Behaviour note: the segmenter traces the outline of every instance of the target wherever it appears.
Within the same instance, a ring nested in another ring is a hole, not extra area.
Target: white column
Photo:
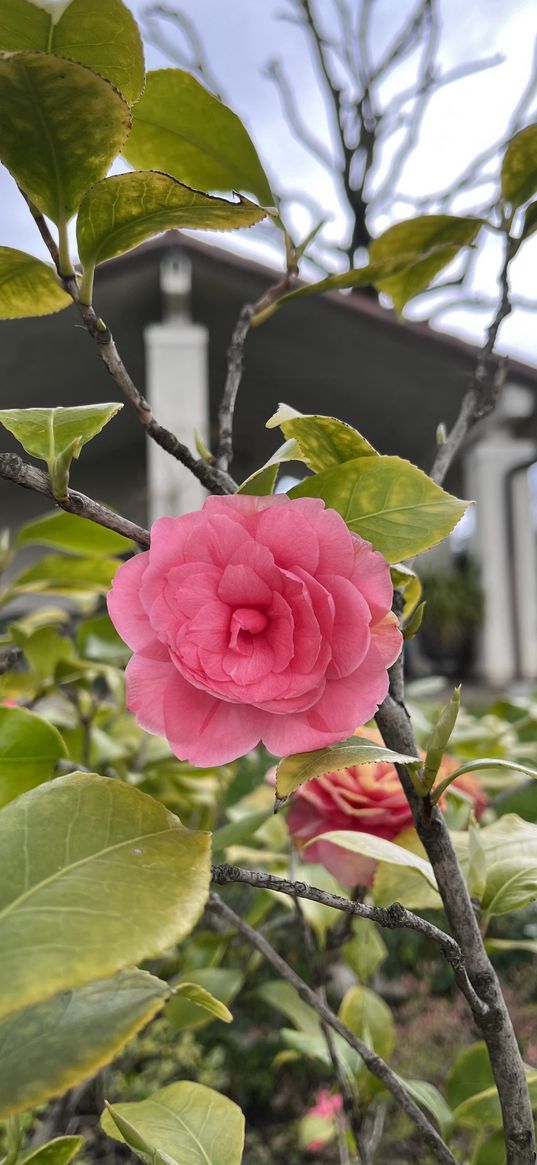
[[[512,495],[515,610],[518,644],[519,667],[521,678],[535,681],[537,677],[537,534],[529,473],[527,468],[514,475],[512,483]]]
[[[492,430],[468,451],[465,461],[467,495],[476,501],[476,547],[485,599],[484,623],[481,640],[481,668],[488,682],[499,685],[510,681],[516,674],[516,652],[512,584],[512,549],[509,538],[509,522],[507,488],[507,478],[510,471],[533,456],[535,448],[534,442],[513,438],[504,427]]]
[[[207,443],[209,426],[208,357],[208,330],[203,326],[192,322],[187,311],[190,286],[190,263],[173,253],[162,262],[161,283],[166,315],[164,322],[149,325],[145,330],[147,396],[156,419],[173,433],[195,453],[194,434],[196,428]],[[174,458],[165,452],[152,440],[148,438],[147,447],[148,509],[150,522],[163,515],[176,515],[199,509],[206,497],[206,492],[196,478]]]

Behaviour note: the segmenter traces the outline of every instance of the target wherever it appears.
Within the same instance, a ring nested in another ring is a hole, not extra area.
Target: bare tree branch
[[[267,941],[265,937],[251,927],[223,902],[217,894],[211,893],[209,897],[209,910],[239,932],[274,968],[282,978],[292,985],[303,1000],[312,1007],[322,1020],[360,1055],[370,1072],[384,1083],[398,1104],[418,1128],[424,1142],[441,1165],[457,1165],[456,1160],[437,1131],[414,1101],[395,1072],[366,1044],[351,1032],[304,981],[296,973]]]
[[[496,973],[486,953],[473,906],[444,818],[436,806],[430,812],[416,792],[406,769],[395,765],[412,812],[417,832],[433,868],[444,907],[454,938],[460,946],[469,980],[481,1001],[487,1004],[487,1014],[474,1015],[476,1023],[486,1043],[501,1105],[506,1152],[506,1165],[535,1165],[536,1157],[533,1119],[524,1066],[511,1020]],[[404,702],[404,667],[402,654],[390,670],[390,693],[375,716],[386,746],[395,750],[417,749],[417,745],[410,717]]]
[[[160,36],[158,26],[146,25],[145,32],[146,38],[164,51],[169,58],[182,65],[191,71],[198,74],[212,92],[222,100],[222,95],[219,82],[211,69],[200,38],[193,22],[180,10],[159,3],[148,6],[144,15],[149,22],[160,18],[176,25],[185,38],[191,53],[191,59],[182,56],[176,46],[171,46],[168,39]]]
[[[409,929],[421,934],[439,945],[445,958],[452,966],[457,983],[475,1015],[485,1015],[488,1009],[475,992],[466,974],[462,952],[456,941],[449,935],[431,923],[396,903],[387,908],[375,907],[327,892],[299,881],[290,881],[263,871],[248,870],[228,865],[213,866],[213,881],[217,884],[237,882],[282,893],[296,899],[303,898],[361,918],[365,918],[387,929]]]
[[[35,222],[56,266],[62,285],[75,303],[87,331],[95,343],[100,357],[117,385],[134,409],[145,431],[157,444],[191,471],[210,493],[229,494],[235,492],[237,483],[219,468],[209,465],[203,458],[195,458],[189,448],[177,439],[173,433],[159,424],[152,412],[150,405],[133,382],[118,352],[111,332],[101,319],[97,317],[93,307],[80,302],[78,284],[75,276],[62,277],[57,246],[42,215],[33,215]]]
[[[289,83],[282,63],[275,59],[268,63],[265,70],[265,76],[276,84],[287,120],[293,132],[302,146],[326,168],[330,170],[335,165],[328,149],[310,133],[306,122],[302,118],[295,97],[293,89]]]
[[[458,416],[444,443],[439,447],[429,476],[439,484],[443,482],[451,464],[461,448],[471,428],[478,422],[494,410],[500,388],[505,378],[505,365],[499,364],[494,354],[497,335],[502,322],[511,313],[511,304],[509,294],[509,267],[519,245],[518,241],[506,236],[504,246],[504,259],[500,275],[500,298],[496,313],[488,329],[486,342],[481,351],[471,383],[464,396]]]
[[[0,477],[10,480],[16,484],[49,497],[54,503],[67,512],[86,518],[131,539],[145,548],[149,547],[150,541],[149,532],[118,514],[100,505],[82,493],[69,489],[65,500],[58,501],[53,495],[48,475],[36,467],[26,463],[16,453],[2,453],[0,457]]]

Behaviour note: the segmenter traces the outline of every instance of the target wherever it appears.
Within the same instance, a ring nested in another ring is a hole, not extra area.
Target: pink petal
[[[355,560],[351,580],[362,593],[371,610],[373,622],[377,622],[390,610],[393,597],[393,588],[389,568],[383,557],[377,552],[373,551],[371,545],[357,535],[353,535],[354,551]]]
[[[266,510],[259,517],[256,534],[256,540],[271,550],[275,560],[279,567],[290,570],[300,567],[312,575],[316,572],[319,561],[319,541],[314,531],[309,523],[298,518],[296,509],[289,506],[284,509]]]
[[[126,644],[133,650],[141,649],[155,637],[147,614],[140,601],[140,588],[149,559],[148,551],[135,555],[119,567],[113,581],[112,588],[107,597],[108,612],[115,628]]]
[[[382,621],[371,627],[371,638],[385,666],[390,667],[398,657],[402,649],[403,639],[398,623],[397,618],[393,612],[389,611]]]
[[[371,640],[369,625],[371,616],[369,608],[364,598],[352,583],[340,576],[332,575],[321,575],[319,581],[331,595],[335,604],[335,615],[331,635],[332,662],[326,676],[337,678],[348,675],[355,670],[366,656]]]
[[[272,591],[258,574],[249,566],[243,565],[229,565],[224,569],[218,589],[218,598],[233,608],[240,607],[267,606],[271,603]]]
[[[336,734],[335,739],[343,739],[374,716],[388,692],[389,680],[385,665],[375,645],[371,643],[367,656],[354,673],[339,680],[327,680],[325,691],[319,701],[308,713],[308,720],[312,728],[325,732],[330,731]]]
[[[176,672],[165,693],[164,712],[167,738],[175,754],[181,759],[200,766],[225,764],[247,753],[258,744],[260,736],[261,714],[255,710],[220,700],[192,686]]]
[[[174,667],[169,659],[157,659],[138,654],[129,661],[126,670],[127,709],[135,714],[138,725],[153,734],[166,735],[163,707],[166,691],[175,673]]]

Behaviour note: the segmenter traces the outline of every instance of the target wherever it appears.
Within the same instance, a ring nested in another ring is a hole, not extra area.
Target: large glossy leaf
[[[22,251],[7,247],[0,247],[0,319],[11,319],[52,314],[70,305],[72,299],[60,286],[55,272],[51,266]]]
[[[118,533],[79,516],[62,511],[54,511],[24,524],[18,529],[15,540],[16,546],[42,545],[76,555],[80,554],[90,557],[108,557],[130,553],[134,550],[135,544],[129,539]]]
[[[198,919],[208,894],[210,835],[185,829],[177,818],[156,801],[122,782],[92,774],[78,773],[59,778],[20,797],[0,813],[0,866],[7,874],[0,889],[0,1015],[48,998],[65,988],[75,989],[97,978],[107,977],[124,967],[156,955],[186,935]]]
[[[279,426],[287,440],[294,439],[298,445],[298,454],[310,468],[318,472],[360,457],[376,455],[376,450],[351,426],[330,416],[314,415],[304,415],[284,404],[280,404],[278,410],[266,423],[266,427],[271,429]]]
[[[143,50],[138,27],[131,13],[122,0],[71,0],[56,20],[52,12],[26,0],[0,0],[0,50],[11,52],[23,50],[37,50],[63,56],[87,66],[113,83],[130,103],[140,96],[144,82]]]
[[[291,497],[319,497],[342,515],[350,529],[368,541],[391,563],[413,556],[435,545],[448,535],[465,512],[468,504],[445,492],[420,470],[408,462],[397,457],[360,457],[308,478],[288,492]]]
[[[54,726],[29,710],[21,708],[0,707],[0,808],[26,791],[34,788],[54,776],[56,763],[68,754],[61,735]]]
[[[18,1011],[0,1021],[0,1117],[25,1111],[68,1089],[94,1073],[116,1055],[133,1035],[160,1009],[169,996],[169,985],[143,971],[130,968],[108,979],[92,982],[76,990],[65,990],[49,999]]]
[[[122,407],[120,402],[102,404],[68,407],[25,409],[9,409],[0,411],[0,423],[11,432],[29,454],[46,461],[53,493],[59,500],[66,498],[71,461],[79,457],[82,447],[100,432]]]
[[[501,180],[502,196],[513,210],[529,200],[537,190],[537,122],[520,131],[509,143],[502,162]]]
[[[481,220],[447,215],[425,215],[393,225],[370,244],[369,253],[371,263],[376,264],[404,257],[407,261],[405,268],[400,272],[375,280],[375,286],[390,296],[397,311],[401,311],[409,299],[425,290],[433,279],[458,253],[462,247],[470,245],[475,239],[482,224]]]
[[[203,1028],[215,1018],[228,1022],[232,1017],[226,1005],[231,1002],[242,986],[244,975],[238,970],[233,968],[211,967],[203,967],[198,969],[188,969],[185,973],[185,979],[189,982],[180,982],[173,985],[177,993],[170,1002],[166,1014],[167,1019],[176,1030]]]
[[[416,1102],[433,1116],[444,1138],[449,1139],[453,1126],[453,1113],[442,1095],[436,1087],[427,1081],[405,1079],[401,1082]]]
[[[81,290],[82,298],[89,301],[91,289],[88,279],[97,264],[124,253],[158,232],[174,228],[226,231],[251,226],[265,218],[264,212],[248,200],[241,198],[235,203],[194,190],[169,175],[149,170],[112,176],[95,184],[83,198],[77,220],[77,234],[79,255],[85,269]]]
[[[121,149],[130,128],[129,106],[111,84],[83,65],[44,53],[25,53],[0,54],[0,159],[37,208],[58,224],[65,224],[76,211],[83,195],[90,185],[104,176],[115,156]]]
[[[405,867],[418,872],[432,888],[436,890],[436,882],[432,868],[426,860],[411,851],[384,839],[361,831],[341,830],[325,832],[307,842],[304,848],[307,852],[308,845],[322,838],[324,842],[329,842],[351,852],[363,855],[377,861]]]
[[[85,1142],[81,1136],[65,1136],[55,1138],[51,1141],[41,1145],[28,1155],[19,1160],[20,1165],[67,1165],[80,1150]]]
[[[265,206],[274,202],[269,184],[252,141],[238,116],[215,97],[192,75],[180,69],[162,69],[148,73],[143,97],[135,108],[132,131],[124,151],[129,162],[136,168],[164,171],[197,190],[222,191],[240,190],[254,195]]]
[[[201,1084],[183,1081],[167,1086],[143,1101],[110,1106],[101,1121],[105,1132],[119,1140],[125,1140],[143,1160],[145,1154],[152,1165],[240,1165],[244,1141],[244,1117],[238,1106],[227,1098]]]
[[[292,755],[279,762],[276,777],[276,791],[279,798],[284,799],[306,781],[329,772],[333,772],[356,765],[380,762],[387,762],[393,764],[420,764],[419,758],[393,752],[382,745],[354,736],[346,740],[315,751]]]
[[[284,443],[261,468],[253,472],[240,486],[237,492],[255,496],[264,496],[273,493],[280,464],[289,461],[300,459],[300,452],[297,442],[292,439]]]

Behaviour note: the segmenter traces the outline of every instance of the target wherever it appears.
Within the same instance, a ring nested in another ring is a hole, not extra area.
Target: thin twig
[[[282,978],[292,985],[303,1000],[312,1007],[322,1020],[346,1042],[363,1060],[370,1072],[384,1083],[400,1106],[418,1128],[424,1142],[442,1165],[457,1165],[456,1160],[440,1135],[408,1093],[403,1083],[392,1069],[366,1044],[352,1033],[304,981],[295,972],[269,943],[266,939],[244,921],[213,892],[209,897],[208,908],[240,933],[274,968]]]
[[[87,331],[95,343],[100,357],[117,385],[134,409],[147,434],[162,448],[188,468],[210,493],[227,494],[236,492],[236,484],[230,476],[218,468],[209,464],[202,458],[195,458],[188,447],[178,440],[173,433],[159,424],[153,415],[150,405],[133,382],[117,350],[112,334],[105,324],[96,314],[92,306],[80,302],[78,284],[75,276],[63,277],[60,269],[58,249],[44,218],[38,215],[33,215],[35,222],[56,266],[63,287],[71,297],[77,308]]]
[[[430,474],[431,478],[439,484],[443,482],[453,460],[458,453],[472,427],[494,410],[499,392],[505,377],[505,366],[498,362],[494,354],[497,337],[502,322],[510,314],[512,307],[509,295],[509,265],[519,245],[518,241],[506,235],[504,259],[499,279],[500,287],[500,300],[494,317],[488,329],[486,341],[480,353],[472,380],[463,398],[458,416],[445,441],[438,449]]]
[[[147,549],[150,543],[150,536],[148,531],[118,514],[99,504],[82,493],[69,489],[65,500],[57,500],[53,495],[48,475],[36,467],[26,463],[15,453],[2,453],[0,457],[0,476],[21,486],[51,498],[61,509],[92,521],[125,536]]]
[[[297,265],[292,248],[288,242],[287,268],[281,279],[264,293],[255,304],[247,304],[241,310],[228,350],[226,379],[218,414],[219,427],[218,446],[215,461],[217,472],[226,474],[233,455],[232,433],[234,412],[244,366],[244,347],[253,318],[276,302],[291,286],[297,274]]]
[[[299,881],[291,881],[263,871],[250,870],[226,864],[213,867],[213,882],[219,885],[236,882],[285,894],[295,899],[301,898],[316,902],[351,915],[368,919],[386,929],[409,929],[421,934],[439,945],[445,958],[453,968],[454,975],[474,1014],[487,1015],[488,1008],[477,995],[468,978],[460,946],[452,937],[431,923],[396,903],[387,908],[372,906],[336,895]]]

